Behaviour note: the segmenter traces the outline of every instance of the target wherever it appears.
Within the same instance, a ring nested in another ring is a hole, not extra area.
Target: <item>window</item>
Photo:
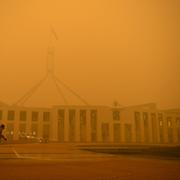
[[[120,128],[120,124],[114,124],[113,126],[113,130],[114,142],[120,142],[121,134]]]
[[[145,129],[148,128],[149,123],[148,122],[148,113],[147,112],[143,112],[143,116],[144,126]]]
[[[44,112],[43,115],[43,121],[47,121],[45,122],[50,121],[50,112]]]
[[[141,142],[141,121],[140,112],[135,112],[135,130],[136,138],[136,142],[139,142],[137,143]]]
[[[143,120],[148,120],[148,113],[147,112],[143,112]]]
[[[151,125],[152,129],[152,137],[153,143],[156,143],[157,141],[157,137],[158,133],[157,132],[157,127],[156,123],[157,123],[156,113],[151,113],[151,121],[152,125],[151,123],[152,127]]]
[[[158,117],[159,129],[159,134],[158,132],[159,136],[159,141],[160,143],[164,143],[164,134],[163,125],[164,127],[163,120],[163,114],[162,113],[158,113]]]
[[[149,118],[148,120],[149,117],[147,112],[143,112],[143,116],[144,126],[144,142],[147,143],[149,142]]]
[[[3,116],[3,112],[4,111],[0,110],[0,120],[2,120]]]
[[[158,114],[159,126],[162,127],[163,127],[163,114],[161,113]]]
[[[101,131],[102,133],[102,141],[104,142],[108,142],[109,140],[109,124],[107,123],[102,123]]]
[[[69,111],[69,138],[70,142],[74,142],[75,140],[75,119],[76,111],[72,109],[70,110]]]
[[[38,124],[36,122],[34,125],[34,122],[31,126],[31,131],[33,136],[37,136],[38,134]]]
[[[96,142],[97,140],[97,110],[91,110],[90,119],[91,117],[90,125],[91,123],[91,140],[92,142]]]
[[[125,135],[125,141],[126,143],[130,143],[132,140],[132,128],[131,124],[126,124],[124,125],[125,127],[125,133],[124,131]]]
[[[27,117],[27,115],[26,111],[20,111],[20,121],[26,121]]]
[[[80,140],[81,142],[85,142],[86,140],[86,110],[80,110]]]
[[[138,119],[139,121],[140,117],[140,112],[135,112],[135,119]]]
[[[39,113],[34,111],[32,113],[32,121],[38,121],[38,119]]]
[[[11,110],[9,111],[8,112],[8,118],[6,119],[10,120],[14,120],[15,116],[15,112]]]
[[[21,139],[25,138],[26,134],[26,124],[21,124],[23,123],[19,124],[19,139]]]
[[[97,110],[91,110],[91,119],[97,119]]]
[[[43,127],[43,138],[47,138],[48,139],[50,135],[50,125],[48,124],[44,124]]]
[[[64,140],[64,124],[65,114],[65,110],[63,109],[59,109],[58,112],[58,140],[61,142],[65,141]]]
[[[176,121],[177,133],[177,140],[180,144],[180,117],[176,117]]]
[[[161,120],[163,119],[163,114],[161,113],[158,114],[158,119]]]
[[[177,117],[176,120],[176,126],[179,127],[180,127],[180,117]]]
[[[58,117],[59,121],[60,119],[64,119],[65,117],[65,111],[63,109],[59,109],[61,110],[58,110]]]
[[[159,126],[162,127],[163,127],[163,121],[161,120],[159,120]]]
[[[8,123],[6,129],[6,134],[8,139],[11,140],[13,139],[14,133],[14,127],[13,123]]]
[[[167,121],[168,128],[171,128],[172,126],[172,121],[170,117],[169,118],[168,116]]]
[[[113,113],[113,120],[118,120],[116,121],[120,120],[120,112],[118,110],[114,110]]]
[[[86,119],[86,110],[80,110],[80,120]]]

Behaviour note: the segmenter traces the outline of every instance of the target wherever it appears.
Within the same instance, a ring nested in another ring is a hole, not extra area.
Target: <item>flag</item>
[[[53,36],[57,41],[58,39],[58,37],[56,32],[52,26],[51,27],[51,32]]]

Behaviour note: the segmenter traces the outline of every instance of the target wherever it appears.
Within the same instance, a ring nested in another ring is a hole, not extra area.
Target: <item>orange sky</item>
[[[180,107],[180,18],[180,0],[126,0],[68,0],[64,1],[56,0],[0,0],[0,20],[1,24],[0,33],[0,81],[1,85],[0,92],[0,100],[12,104],[44,76],[46,71],[46,61],[47,49],[50,39],[50,26],[53,26],[59,38],[58,42],[54,42],[56,52],[55,57],[55,67],[56,75],[80,94],[91,104],[95,104],[112,105],[113,100],[118,100],[120,104],[124,106],[152,102],[156,102],[160,108],[169,108]],[[35,106],[39,103],[45,105],[61,103],[56,93],[52,93],[53,89],[50,84],[46,83],[39,90],[28,103]]]

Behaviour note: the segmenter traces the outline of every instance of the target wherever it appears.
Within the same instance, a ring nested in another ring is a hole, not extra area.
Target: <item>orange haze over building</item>
[[[59,78],[66,82],[87,100],[91,104],[96,104],[111,105],[114,100],[117,100],[122,106],[140,104],[151,102],[157,102],[158,106],[164,108],[172,108],[180,106],[180,76],[179,72],[180,62],[179,39],[180,25],[179,0],[170,1],[166,0],[162,1],[150,0],[145,1],[105,0],[93,0],[89,1],[77,0],[76,1],[70,0],[65,1],[53,0],[39,0],[23,1],[19,0],[11,1],[0,1],[0,20],[1,24],[0,33],[0,70],[1,74],[0,79],[1,86],[0,93],[0,100],[11,105],[30,88],[44,76],[46,72],[46,63],[47,49],[49,44],[53,44],[55,48],[55,72]],[[28,103],[33,106],[48,106],[61,104],[61,100],[57,98],[56,91],[51,82],[47,82],[33,96]],[[59,40],[52,40],[51,28],[52,26]]]

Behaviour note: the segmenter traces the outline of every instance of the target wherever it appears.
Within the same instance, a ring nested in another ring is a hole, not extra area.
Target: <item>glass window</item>
[[[113,131],[114,135],[113,133],[114,138],[114,142],[120,142],[121,134],[121,132],[120,127],[121,129],[120,124],[114,124],[113,127]]]
[[[180,127],[180,117],[177,117],[176,120],[176,126],[179,127]]]
[[[24,138],[26,135],[26,124],[21,124],[23,123],[19,124],[19,138]]]
[[[80,120],[86,119],[86,110],[80,110]]]
[[[118,110],[114,110],[113,113],[113,120],[120,120],[120,112]]]
[[[125,127],[125,141],[126,143],[130,143],[132,140],[132,125],[130,124],[126,124],[124,125]]]
[[[15,116],[15,112],[11,110],[9,112],[8,110],[8,115],[7,119],[10,120],[14,120]]]
[[[144,126],[144,142],[147,143],[149,142],[149,124],[150,126],[149,122],[149,118],[148,120],[149,116],[148,112],[143,112],[143,116]]]
[[[147,128],[148,128],[148,113],[147,112],[143,112],[143,113],[144,127]]]
[[[38,124],[37,123],[33,123],[31,127],[31,131],[33,136],[37,136],[38,134]]]
[[[64,126],[65,114],[65,110],[63,109],[59,109],[58,112],[58,140],[61,142],[65,141],[64,140]]]
[[[102,141],[104,142],[108,142],[109,140],[109,124],[107,123],[102,123],[101,131],[102,133]]]
[[[91,110],[90,116],[91,120],[90,119],[91,133],[91,140],[92,142],[96,142],[97,140],[97,110]]]
[[[59,109],[61,110],[58,110],[58,119],[64,119],[65,117],[65,111],[63,109]]]
[[[34,111],[32,113],[32,121],[38,121],[38,119],[39,113]]]
[[[20,121],[26,121],[27,117],[27,115],[26,111],[20,111]]]
[[[50,135],[50,125],[48,124],[44,124],[43,127],[43,138],[47,138],[48,139]]]
[[[146,120],[148,119],[148,113],[147,112],[143,112],[143,119]]]
[[[80,140],[81,142],[85,142],[86,140],[86,135],[87,129],[86,128],[87,124],[86,119],[86,110],[80,110]]]
[[[152,133],[152,137],[153,143],[156,143],[157,141],[157,127],[156,123],[157,123],[156,113],[151,113],[151,121]]]
[[[141,116],[140,112],[135,112],[134,117],[135,115],[135,130],[136,138],[136,142],[140,142],[141,140],[141,118],[140,114]]]
[[[141,119],[140,115],[141,116],[140,112],[135,112],[134,114],[135,120],[140,120]]]
[[[69,141],[71,142],[75,141],[75,121],[76,111],[72,109],[70,110],[69,111]]]
[[[158,119],[161,120],[163,119],[163,114],[162,113],[158,113]]]
[[[167,123],[168,127],[172,127],[172,121],[170,117],[167,118]]]
[[[97,119],[97,110],[91,110],[91,115],[90,113],[91,119]]]
[[[43,121],[50,121],[50,112],[44,112],[43,115]]]
[[[12,123],[8,123],[6,127],[6,135],[8,139],[8,140],[12,140],[14,135],[14,124]]]
[[[163,121],[161,119],[159,122],[159,126],[162,127],[163,125]]]
[[[162,127],[163,127],[163,114],[162,113],[158,113],[159,126]]]

